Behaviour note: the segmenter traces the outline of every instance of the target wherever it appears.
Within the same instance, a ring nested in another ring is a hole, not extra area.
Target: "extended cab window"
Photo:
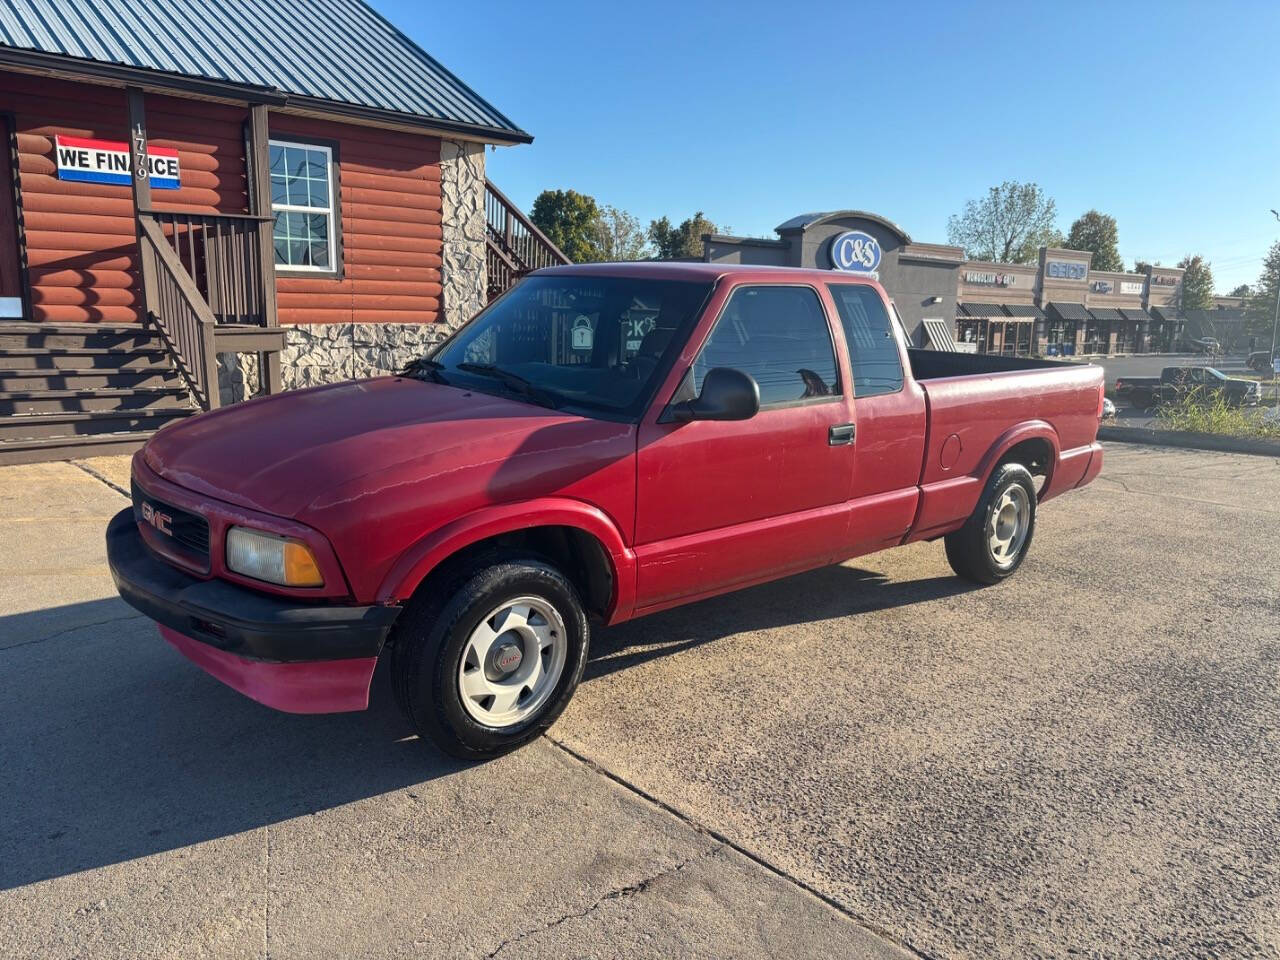
[[[896,340],[893,335],[891,322],[882,300],[875,289],[866,285],[830,284],[829,288],[839,314],[848,346],[854,383],[854,396],[858,398],[898,392],[904,387],[903,370]]]
[[[816,292],[810,288],[787,286],[754,286],[735,289],[693,366],[693,393],[700,392],[706,371],[720,366],[736,369],[751,375],[759,384],[761,407],[840,394],[840,389],[829,327]]]

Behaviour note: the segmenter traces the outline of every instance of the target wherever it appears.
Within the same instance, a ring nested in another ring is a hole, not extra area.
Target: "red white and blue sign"
[[[57,135],[55,139],[55,150],[58,178],[62,180],[119,185],[131,185],[130,149],[128,143]],[[153,189],[180,189],[181,177],[178,150],[171,148],[148,145],[148,178]]]

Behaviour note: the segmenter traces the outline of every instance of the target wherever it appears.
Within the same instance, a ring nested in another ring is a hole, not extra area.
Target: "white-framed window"
[[[334,196],[332,147],[324,145],[271,139],[269,143],[269,151],[272,209],[275,218],[273,231],[275,263],[278,271],[334,273],[338,270],[335,236],[336,205]]]

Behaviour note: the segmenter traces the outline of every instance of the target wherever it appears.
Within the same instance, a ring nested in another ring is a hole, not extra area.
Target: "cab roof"
[[[880,286],[873,279],[855,274],[823,269],[761,265],[727,264],[690,261],[636,261],[563,265],[535,270],[529,276],[579,275],[646,278],[660,280],[713,283],[723,278],[779,283],[804,281],[808,283],[849,282]]]

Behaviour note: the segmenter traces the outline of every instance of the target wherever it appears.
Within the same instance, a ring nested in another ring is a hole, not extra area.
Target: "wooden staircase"
[[[540,268],[570,263],[569,258],[517,207],[491,183],[486,182],[485,208],[486,226],[486,257],[488,300],[491,301],[502,294],[527,273]]]
[[[187,386],[156,331],[139,324],[45,324],[0,322],[0,465],[132,452],[165,424],[199,412]]]

